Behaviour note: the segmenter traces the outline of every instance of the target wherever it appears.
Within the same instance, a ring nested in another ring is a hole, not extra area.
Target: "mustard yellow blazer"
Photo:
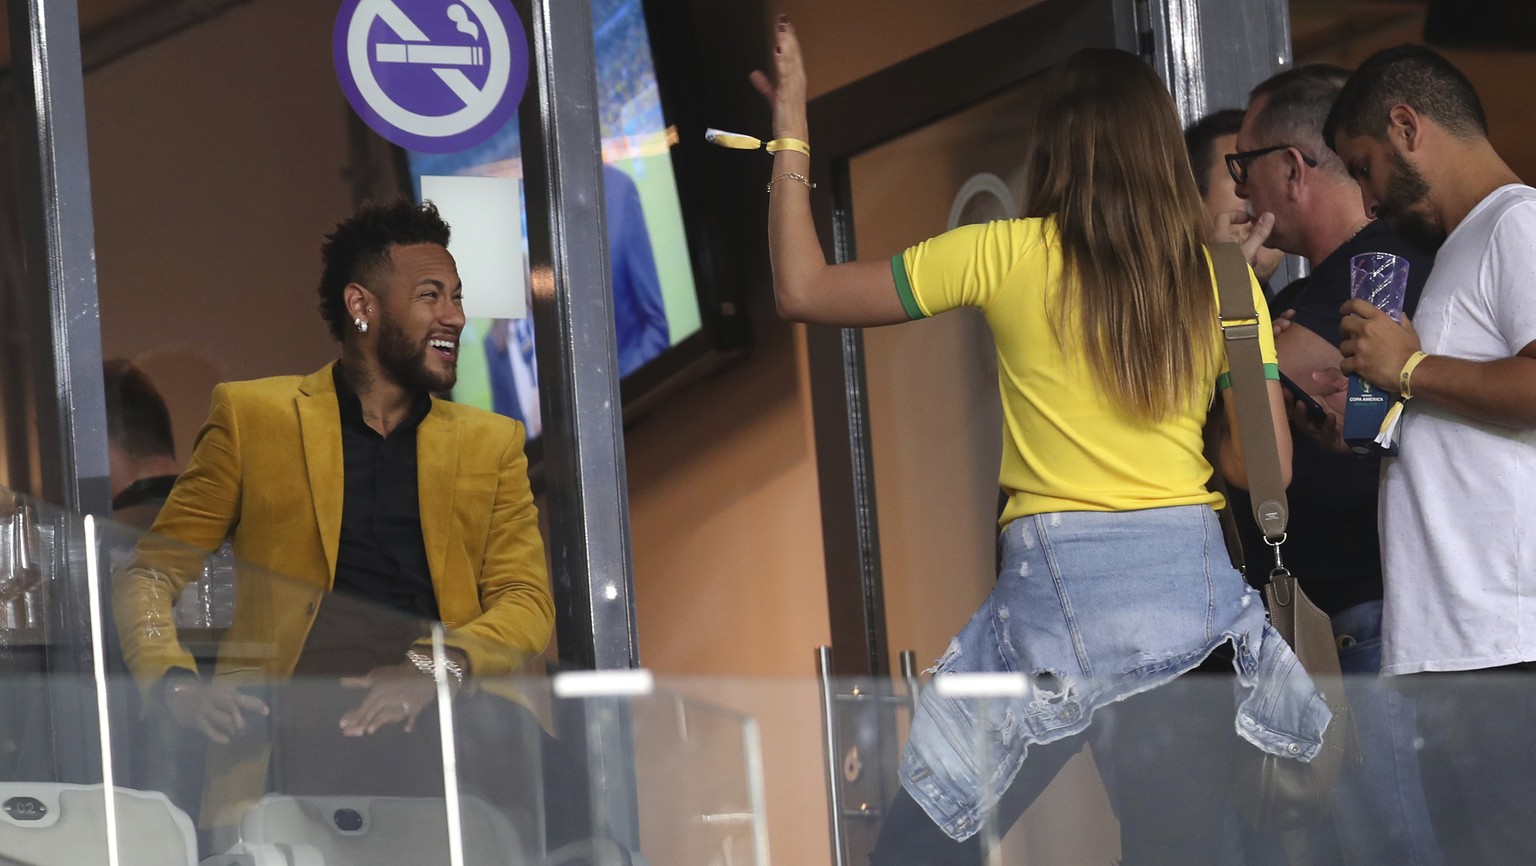
[[[283,682],[291,676],[322,598],[334,581],[344,495],[342,437],[331,364],[313,374],[222,384],[214,389],[209,419],[198,434],[192,457],[130,567],[115,582],[114,607],[126,663],[145,691],[173,667],[197,668],[192,656],[177,639],[170,609],[186,584],[199,577],[203,557],[232,533],[238,572],[234,621],[220,647],[215,677],[230,685]],[[527,478],[523,426],[515,420],[435,398],[418,429],[418,490],[422,533],[440,617],[451,632],[447,642],[466,652],[476,678],[507,673],[544,650],[552,632],[553,612],[543,543]],[[259,796],[267,757],[262,749],[244,775],[239,794]]]

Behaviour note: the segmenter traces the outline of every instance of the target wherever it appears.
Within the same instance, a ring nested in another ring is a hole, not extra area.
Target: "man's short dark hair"
[[[1379,141],[1386,141],[1391,107],[1401,104],[1410,106],[1459,139],[1469,140],[1487,137],[1487,119],[1477,93],[1465,75],[1441,55],[1421,45],[1406,44],[1380,51],[1366,59],[1349,79],[1335,102],[1324,127],[1325,142],[1332,149],[1338,136],[1368,136]]]
[[[1349,71],[1335,64],[1311,63],[1281,72],[1262,82],[1250,94],[1250,101],[1265,100],[1263,107],[1253,116],[1252,131],[1258,147],[1285,144],[1297,147],[1318,162],[1319,166],[1340,175],[1346,175],[1345,167],[1324,141],[1323,130],[1331,108],[1349,77]]]
[[[170,413],[162,397],[148,376],[127,359],[111,359],[104,362],[103,369],[109,442],[131,457],[137,459],[159,456],[175,457],[175,450]]]
[[[344,300],[344,288],[356,281],[377,293],[382,291],[380,270],[391,264],[390,251],[391,246],[431,243],[447,248],[451,230],[431,201],[418,204],[402,197],[383,204],[367,203],[349,218],[339,223],[331,234],[327,235],[321,249],[324,268],[319,287],[321,313],[337,340],[342,340],[350,323]]]
[[[1188,127],[1184,133],[1186,146],[1199,193],[1202,198],[1208,194],[1210,172],[1226,155],[1214,153],[1216,140],[1224,136],[1237,134],[1245,113],[1240,109],[1224,109],[1207,115]]]

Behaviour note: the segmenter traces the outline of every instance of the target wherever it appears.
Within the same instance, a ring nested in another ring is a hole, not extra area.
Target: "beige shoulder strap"
[[[1268,541],[1276,544],[1283,538],[1288,518],[1288,511],[1261,352],[1260,321],[1254,304],[1248,266],[1239,246],[1234,243],[1222,243],[1209,246],[1217,278],[1222,334],[1230,371],[1231,386],[1229,398],[1235,401],[1237,419],[1255,519]]]

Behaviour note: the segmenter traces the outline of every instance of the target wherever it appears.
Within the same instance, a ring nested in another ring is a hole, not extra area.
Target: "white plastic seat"
[[[0,865],[8,861],[29,866],[104,866],[108,863],[107,801],[102,785],[75,785],[59,783],[0,782]],[[162,793],[116,788],[113,799],[116,814],[118,863],[122,866],[194,866],[197,862],[196,834],[191,819]]]
[[[450,866],[446,804],[442,798],[404,798],[353,796],[295,796],[267,795],[247,812],[240,825],[240,843],[246,850],[260,845],[293,845],[316,851],[326,866]],[[460,797],[465,866],[522,866],[539,862],[538,854],[527,849],[513,824],[484,801],[473,797]]]

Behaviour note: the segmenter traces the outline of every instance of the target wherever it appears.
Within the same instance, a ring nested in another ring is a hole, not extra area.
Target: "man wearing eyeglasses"
[[[1345,775],[1333,820],[1306,833],[1310,862],[1320,862],[1437,864],[1439,860],[1418,780],[1412,703],[1380,685],[1383,580],[1377,532],[1378,458],[1340,453],[1306,435],[1295,437],[1286,563],[1300,577],[1305,593],[1331,616],[1362,753],[1360,772]],[[1406,308],[1413,311],[1433,258],[1408,244],[1385,222],[1372,221],[1365,212],[1358,187],[1339,158],[1323,143],[1323,122],[1349,74],[1339,66],[1315,64],[1280,73],[1255,88],[1236,138],[1237,152],[1224,157],[1239,196],[1248,200],[1256,213],[1275,215],[1269,245],[1309,260],[1312,274],[1283,288],[1272,301],[1272,312],[1288,311],[1289,326],[1275,339],[1282,371],[1324,406],[1325,417],[1309,419],[1299,403],[1292,415],[1298,427],[1336,443],[1345,401],[1339,308],[1350,298],[1350,258],[1363,252],[1388,252],[1410,261]],[[1244,522],[1244,545],[1250,551],[1266,551],[1256,525]],[[1237,503],[1235,514],[1248,514],[1244,503]]]
[[[1197,187],[1211,222],[1210,242],[1230,241],[1245,245],[1245,250],[1253,248],[1250,239],[1255,231],[1264,232],[1241,199],[1236,195],[1234,182],[1223,160],[1224,155],[1236,149],[1235,139],[1244,114],[1243,110],[1234,108],[1212,112],[1185,129],[1185,141]],[[1250,264],[1268,296],[1272,292],[1270,281],[1285,258],[1283,252],[1261,243],[1253,252]]]

